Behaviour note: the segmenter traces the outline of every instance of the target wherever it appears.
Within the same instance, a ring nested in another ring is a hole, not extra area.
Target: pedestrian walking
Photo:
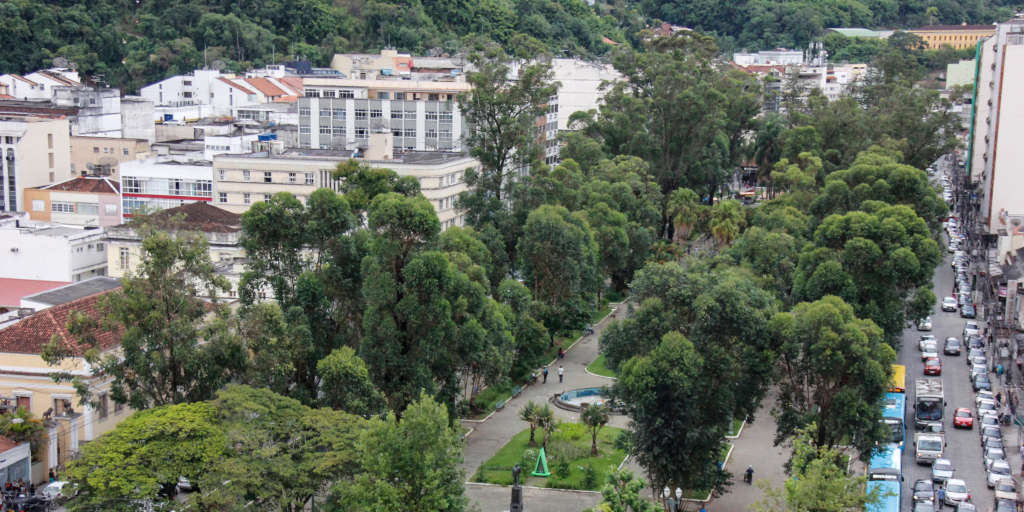
[[[545,384],[547,380],[549,371],[547,367],[545,366],[542,371],[543,381],[542,383]]]
[[[558,369],[558,371],[559,383],[563,383],[564,372],[564,368],[561,364]]]
[[[945,492],[943,487],[939,487],[936,493],[936,500],[938,504],[938,509],[942,510],[944,506]]]

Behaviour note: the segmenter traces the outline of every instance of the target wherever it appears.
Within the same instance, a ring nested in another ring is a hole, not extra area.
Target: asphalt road
[[[955,478],[966,480],[973,501],[980,511],[987,511],[994,500],[994,493],[987,488],[978,429],[964,430],[953,429],[951,416],[957,407],[969,407],[973,412],[975,395],[970,382],[963,353],[959,356],[941,355],[942,344],[946,337],[955,336],[963,341],[962,333],[966,320],[961,318],[958,313],[942,312],[936,303],[932,314],[933,328],[931,332],[938,340],[942,364],[942,382],[947,405],[943,417],[947,443],[943,457],[951,460],[956,470]],[[916,464],[914,460],[913,439],[913,398],[914,380],[923,377],[923,365],[918,347],[921,332],[914,326],[904,331],[903,342],[899,355],[899,363],[907,366],[907,387],[908,395],[906,420],[908,428],[903,457],[904,485],[903,510],[910,510],[912,506],[912,487],[917,479],[931,479],[931,466]],[[948,253],[934,276],[934,289],[939,301],[950,294],[954,278],[951,266],[951,257]],[[1015,441],[1004,430],[1004,441],[1011,447]]]

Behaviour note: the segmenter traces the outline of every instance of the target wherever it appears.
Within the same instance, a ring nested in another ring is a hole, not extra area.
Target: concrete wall
[[[964,86],[973,84],[976,64],[973,58],[969,60],[960,60],[959,62],[947,64],[946,75],[946,89],[951,89],[958,86]]]
[[[111,166],[111,177],[117,177],[120,162],[144,159],[150,156],[148,142],[143,139],[79,136],[70,137],[71,164],[72,174],[79,175],[83,172],[96,175],[96,166]]]
[[[144,139],[151,144],[155,141],[154,106],[153,101],[137,96],[127,96],[121,99],[121,111],[122,137],[129,138]]]
[[[996,54],[994,50],[996,42],[996,38],[990,38],[982,44],[979,56],[980,62],[977,67],[978,77],[975,87],[974,109],[974,124],[972,132],[973,139],[971,143],[970,152],[971,168],[968,169],[972,182],[979,183],[984,181],[985,172],[990,166],[985,157],[988,150],[988,144],[986,140],[992,128],[991,119],[993,109],[990,103],[993,97],[993,88],[990,84],[993,80],[993,71],[992,67],[995,61]]]
[[[1021,162],[1024,162],[1024,145],[1019,142],[1024,139],[1024,97],[1017,89],[1018,84],[1024,83],[1024,44],[1007,44],[999,51],[1003,58],[1002,73],[1002,86],[999,92],[999,114],[995,132],[996,148],[993,157],[992,182],[990,190],[985,192],[991,197],[989,232],[995,234],[1002,230],[1006,232],[1012,231],[1013,227],[1008,221],[1007,217],[1024,217],[1024,202],[1019,191],[1024,190],[1024,173],[1021,169]]]
[[[11,130],[24,130],[19,142],[11,145],[3,144],[4,151],[13,150],[14,160],[0,159],[0,178],[5,176],[10,177],[12,163],[16,182],[15,190],[17,210],[24,210],[24,192],[26,188],[41,186],[65,180],[72,177],[70,169],[70,146],[69,123],[67,119],[47,119],[29,118],[29,121],[0,121],[0,132]],[[4,180],[0,185],[0,190],[7,194],[8,180]],[[11,210],[9,204],[6,209]]]
[[[600,87],[603,81],[616,81],[622,79],[622,75],[608,64],[589,62],[576,59],[552,59],[552,72],[554,80],[559,81],[562,85],[558,92],[558,130],[567,130],[569,118],[575,111],[585,111],[598,108],[599,103],[604,94]]]
[[[0,232],[0,247],[10,248],[0,252],[0,277],[73,282],[98,275],[104,275],[107,260],[102,230],[95,230],[95,236],[77,238],[72,240],[61,236],[53,236],[33,233],[31,229],[3,228]],[[88,269],[103,270],[94,272]]]

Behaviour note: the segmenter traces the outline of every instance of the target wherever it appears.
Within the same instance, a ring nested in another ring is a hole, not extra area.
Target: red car
[[[953,422],[954,428],[963,428],[972,429],[974,422],[973,414],[969,408],[957,408],[954,414]]]
[[[941,360],[936,357],[932,357],[925,360],[924,370],[924,374],[927,375],[937,376],[941,375],[942,367]]]

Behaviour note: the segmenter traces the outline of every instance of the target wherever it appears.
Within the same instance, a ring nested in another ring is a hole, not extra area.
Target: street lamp
[[[672,492],[670,488],[666,486],[663,490],[663,495],[665,502],[665,507],[668,512],[678,512],[680,508],[682,493],[681,488],[676,487],[675,494],[676,499],[672,499]]]

